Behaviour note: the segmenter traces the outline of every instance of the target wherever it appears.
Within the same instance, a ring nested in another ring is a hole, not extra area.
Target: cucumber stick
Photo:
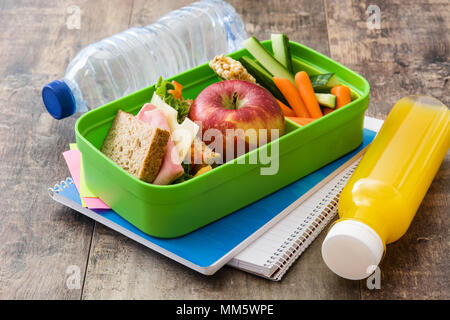
[[[329,93],[332,87],[333,87],[340,84],[335,74],[333,73],[324,73],[326,74],[322,74],[310,76],[311,83],[315,92],[318,92]]]
[[[257,83],[268,90],[273,96],[285,104],[289,104],[288,103],[273,81],[273,77],[270,73],[257,63],[250,58],[245,56],[244,56],[240,58],[239,57],[239,61],[250,74],[255,78]]]
[[[293,73],[293,69],[291,55],[290,50],[289,39],[286,35],[282,34],[272,34],[271,37],[272,44],[272,48],[274,55],[275,58],[291,73]]]
[[[251,37],[243,42],[244,47],[255,57],[258,62],[274,76],[282,78],[288,78],[296,87],[295,81],[293,76],[279,61],[274,58],[270,52],[265,49],[255,37]]]
[[[318,101],[319,105],[330,108],[335,109],[336,105],[336,96],[332,94],[320,93],[316,93],[315,95]]]

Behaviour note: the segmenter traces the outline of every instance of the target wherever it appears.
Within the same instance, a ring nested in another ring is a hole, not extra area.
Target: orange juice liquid
[[[384,245],[398,240],[407,230],[436,173],[450,146],[450,137],[449,126],[450,112],[448,108],[437,100],[426,96],[409,96],[398,101],[391,111],[378,135],[370,146],[348,183],[342,192],[339,203],[339,221],[348,220],[356,220],[372,228],[380,237]]]

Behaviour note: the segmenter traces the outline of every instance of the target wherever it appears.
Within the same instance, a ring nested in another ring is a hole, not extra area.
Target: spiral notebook
[[[360,157],[359,157],[334,178],[323,186],[315,193],[303,202],[281,221],[266,232],[230,261],[228,265],[247,271],[272,280],[280,280],[284,274],[295,261],[336,215],[339,196],[341,191],[349,179],[359,163]]]
[[[251,273],[273,280],[280,280],[287,270],[335,215],[339,193],[348,180],[367,146],[371,142],[383,121],[366,117],[363,143],[359,148],[337,160],[284,188],[266,197],[219,220],[184,236],[171,239],[162,239],[149,236],[133,226],[112,210],[91,210],[82,206],[79,193],[71,177],[50,189],[50,196],[55,200],[162,254],[203,274],[211,275],[226,264]]]

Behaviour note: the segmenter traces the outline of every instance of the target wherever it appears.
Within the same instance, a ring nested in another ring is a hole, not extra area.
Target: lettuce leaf
[[[173,108],[178,112],[177,121],[181,124],[188,114],[190,109],[190,105],[187,101],[175,98],[173,94],[169,93],[169,90],[175,89],[175,86],[171,82],[160,77],[156,85],[155,93],[166,103]]]
[[[172,184],[176,184],[181,183],[185,181],[189,180],[193,178],[193,176],[185,172],[184,171],[183,175],[178,178],[171,183]]]
[[[194,176],[190,174],[191,168],[191,164],[182,162],[182,166],[185,172],[183,173],[184,174],[172,182],[172,184],[176,184],[179,183],[192,179]]]

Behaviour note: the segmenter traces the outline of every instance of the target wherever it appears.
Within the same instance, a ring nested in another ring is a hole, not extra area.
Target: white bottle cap
[[[358,280],[366,278],[371,275],[378,265],[384,253],[384,246],[382,241],[378,234],[371,228],[365,224],[354,220],[343,220],[332,226],[325,239],[322,245],[322,256],[327,266],[336,274],[344,278],[354,280]]]

